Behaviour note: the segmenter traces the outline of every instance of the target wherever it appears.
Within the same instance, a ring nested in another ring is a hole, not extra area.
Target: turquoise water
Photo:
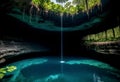
[[[10,64],[11,65],[17,66],[17,70],[14,71],[14,72],[7,74],[10,75],[11,75],[11,77],[2,79],[2,82],[119,82],[120,80],[119,70],[115,69],[115,68],[110,66],[110,65],[96,60],[88,59],[76,59],[64,58],[64,62],[60,63],[59,58],[34,58],[32,59],[28,59],[20,61]],[[61,65],[62,63],[63,69],[63,73],[61,73]]]

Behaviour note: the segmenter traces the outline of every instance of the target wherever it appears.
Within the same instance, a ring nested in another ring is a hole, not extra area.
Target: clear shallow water
[[[102,62],[90,59],[69,59],[63,60],[65,61],[61,63],[59,60],[58,58],[35,58],[33,59],[28,59],[20,61],[11,64],[9,65],[13,65],[17,66],[17,70],[7,75],[13,74],[14,75],[9,78],[5,78],[1,81],[4,82],[119,82],[120,80],[120,75],[117,73],[120,71],[114,68],[109,65]],[[62,63],[63,69],[63,73],[61,73],[61,65]]]

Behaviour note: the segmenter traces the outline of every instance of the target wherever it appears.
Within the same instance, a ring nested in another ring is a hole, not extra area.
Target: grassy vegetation
[[[107,30],[96,34],[91,34],[86,36],[84,39],[86,42],[98,42],[111,41],[115,41],[120,40],[120,28],[118,25],[117,27],[110,29]]]

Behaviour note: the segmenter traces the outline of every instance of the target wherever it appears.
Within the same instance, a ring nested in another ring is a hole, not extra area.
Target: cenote
[[[0,16],[1,20],[0,27],[0,82],[120,82],[120,69],[119,65],[120,59],[120,31],[119,14],[117,9],[118,7],[118,2],[114,0],[0,0]]]
[[[73,81],[78,82],[119,82],[120,79],[119,72],[120,74],[119,70],[118,70],[111,66],[102,62],[95,60],[82,58],[78,59],[70,58],[65,58],[64,63],[61,63],[60,64],[59,58],[54,58],[56,57],[51,58],[47,58],[43,57],[45,58],[38,58],[28,59],[20,61],[10,64],[8,65],[13,65],[17,67],[17,71],[16,69],[14,72],[7,74],[7,76],[12,75],[11,78],[7,78],[2,80],[2,82],[25,82],[23,81],[32,82],[75,82]],[[63,68],[61,73],[61,64],[62,64]]]

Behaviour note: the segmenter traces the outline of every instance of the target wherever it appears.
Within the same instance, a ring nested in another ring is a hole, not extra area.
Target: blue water
[[[60,61],[57,60],[60,58],[35,58],[33,59],[28,59],[20,61],[11,64],[9,65],[13,65],[17,66],[17,70],[11,73],[14,76],[7,78],[5,78],[1,81],[4,82],[119,82],[120,80],[119,70],[116,69],[107,64],[96,60],[88,59],[70,59],[64,58],[65,62],[61,64],[65,67],[63,69],[63,74],[61,74],[61,65]]]

